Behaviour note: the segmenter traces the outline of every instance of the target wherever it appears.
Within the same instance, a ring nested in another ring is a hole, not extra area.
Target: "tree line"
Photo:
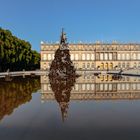
[[[13,35],[12,34],[9,30],[7,30],[0,28],[0,72],[9,70],[12,71],[19,71],[24,69],[25,70],[32,70],[40,68],[40,54],[36,51],[31,49],[31,44],[28,42],[24,40],[22,40]]]

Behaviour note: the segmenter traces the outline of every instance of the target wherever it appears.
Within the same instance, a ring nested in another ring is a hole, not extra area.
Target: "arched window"
[[[93,70],[94,68],[94,64],[93,62],[91,66],[92,68]]]
[[[101,63],[100,68],[100,70],[103,70],[104,68],[104,63]]]
[[[87,67],[89,70],[90,66],[90,63],[87,63]]]
[[[85,63],[83,63],[83,69],[85,69]]]
[[[108,67],[108,63],[105,63],[105,68],[107,71]]]
[[[128,61],[127,63],[127,67],[128,69],[130,65]]]
[[[113,63],[111,61],[110,66],[111,71],[113,68]]]
[[[121,63],[118,63],[118,67],[121,68]]]
[[[137,67],[137,63],[135,61],[134,66],[135,69]]]

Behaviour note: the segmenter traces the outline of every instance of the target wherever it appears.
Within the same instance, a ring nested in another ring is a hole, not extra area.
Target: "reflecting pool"
[[[135,140],[140,139],[140,77],[115,77],[111,75],[99,75],[95,76],[92,74],[84,74],[77,78],[66,78],[62,80],[58,79],[50,78],[47,76],[35,77],[31,77],[21,78],[23,77],[14,78],[12,81],[8,82],[3,79],[0,79],[0,139],[5,140],[54,140],[58,139],[63,140],[128,140]]]

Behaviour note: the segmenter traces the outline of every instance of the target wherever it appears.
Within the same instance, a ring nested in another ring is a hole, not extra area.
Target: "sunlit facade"
[[[99,43],[91,44],[80,44],[82,43],[76,44],[69,44],[69,47],[71,58],[77,70],[112,70],[123,69],[136,68],[140,67],[140,44],[120,44],[116,43],[108,44],[102,44],[98,42]],[[51,62],[54,58],[55,51],[59,48],[59,44],[51,44],[41,43],[41,70],[45,70],[49,69]]]

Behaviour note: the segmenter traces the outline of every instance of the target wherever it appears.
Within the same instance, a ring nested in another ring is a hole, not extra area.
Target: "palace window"
[[[50,92],[51,88],[51,85],[49,83],[48,85],[48,89]]]
[[[52,54],[52,60],[54,60],[54,54]]]
[[[87,54],[87,60],[90,60],[90,54]]]
[[[137,56],[135,52],[133,55],[133,59],[136,60],[137,58]]]
[[[47,68],[47,64],[45,63],[44,62],[43,69],[46,69]]]
[[[130,58],[130,56],[128,52],[126,55],[126,60],[129,60]]]
[[[110,67],[108,68],[113,69],[113,63],[111,61],[110,66]]]
[[[78,60],[78,54],[75,54],[75,60]]]
[[[121,84],[117,84],[117,89],[120,90],[121,88]]]
[[[85,60],[86,58],[85,54],[82,54],[82,60]]]
[[[104,84],[104,90],[107,91],[108,89],[108,84]]]
[[[130,65],[128,61],[127,66],[128,69]]]
[[[91,90],[94,90],[95,84],[91,84]]]
[[[78,90],[79,89],[78,84],[75,84],[75,90]]]
[[[71,60],[74,60],[74,54],[71,54]]]
[[[92,63],[91,67],[94,68],[94,63]]]
[[[85,69],[85,63],[83,63],[83,69]]]
[[[129,87],[130,87],[129,84],[126,84],[126,90],[130,90]]]
[[[122,66],[124,69],[125,67],[125,63],[123,61]]]
[[[121,63],[118,63],[118,67],[121,68]]]
[[[93,54],[91,54],[91,60],[95,60],[95,55]]]
[[[132,84],[132,89],[135,90],[137,89],[137,85],[136,84]]]
[[[137,63],[135,61],[134,66],[135,69],[137,67]]]
[[[82,90],[85,90],[86,89],[86,85],[84,84],[82,84]]]
[[[122,53],[122,60],[125,60],[125,55],[126,54]]]
[[[112,53],[109,53],[109,60],[112,60]]]
[[[100,60],[103,60],[103,53],[100,53]]]
[[[87,90],[90,90],[90,84],[87,84]]]
[[[51,60],[51,54],[48,54],[48,60]]]
[[[122,54],[118,53],[118,60],[121,60],[121,55]]]
[[[125,90],[125,84],[122,84],[121,86],[122,90]]]
[[[108,53],[104,53],[104,59],[107,60],[108,60]]]
[[[96,53],[96,60],[99,60],[100,58],[99,53]]]
[[[138,54],[138,60],[140,60],[140,51]]]
[[[111,59],[116,60],[117,60],[117,53],[113,53],[112,56],[113,54],[113,58]]]
[[[112,84],[109,84],[109,91],[113,91],[111,90],[113,89]]]
[[[90,68],[90,63],[87,63],[87,68]]]
[[[47,60],[47,54],[43,54],[43,60]]]
[[[102,84],[100,84],[100,91],[103,91],[104,89],[104,85]]]

